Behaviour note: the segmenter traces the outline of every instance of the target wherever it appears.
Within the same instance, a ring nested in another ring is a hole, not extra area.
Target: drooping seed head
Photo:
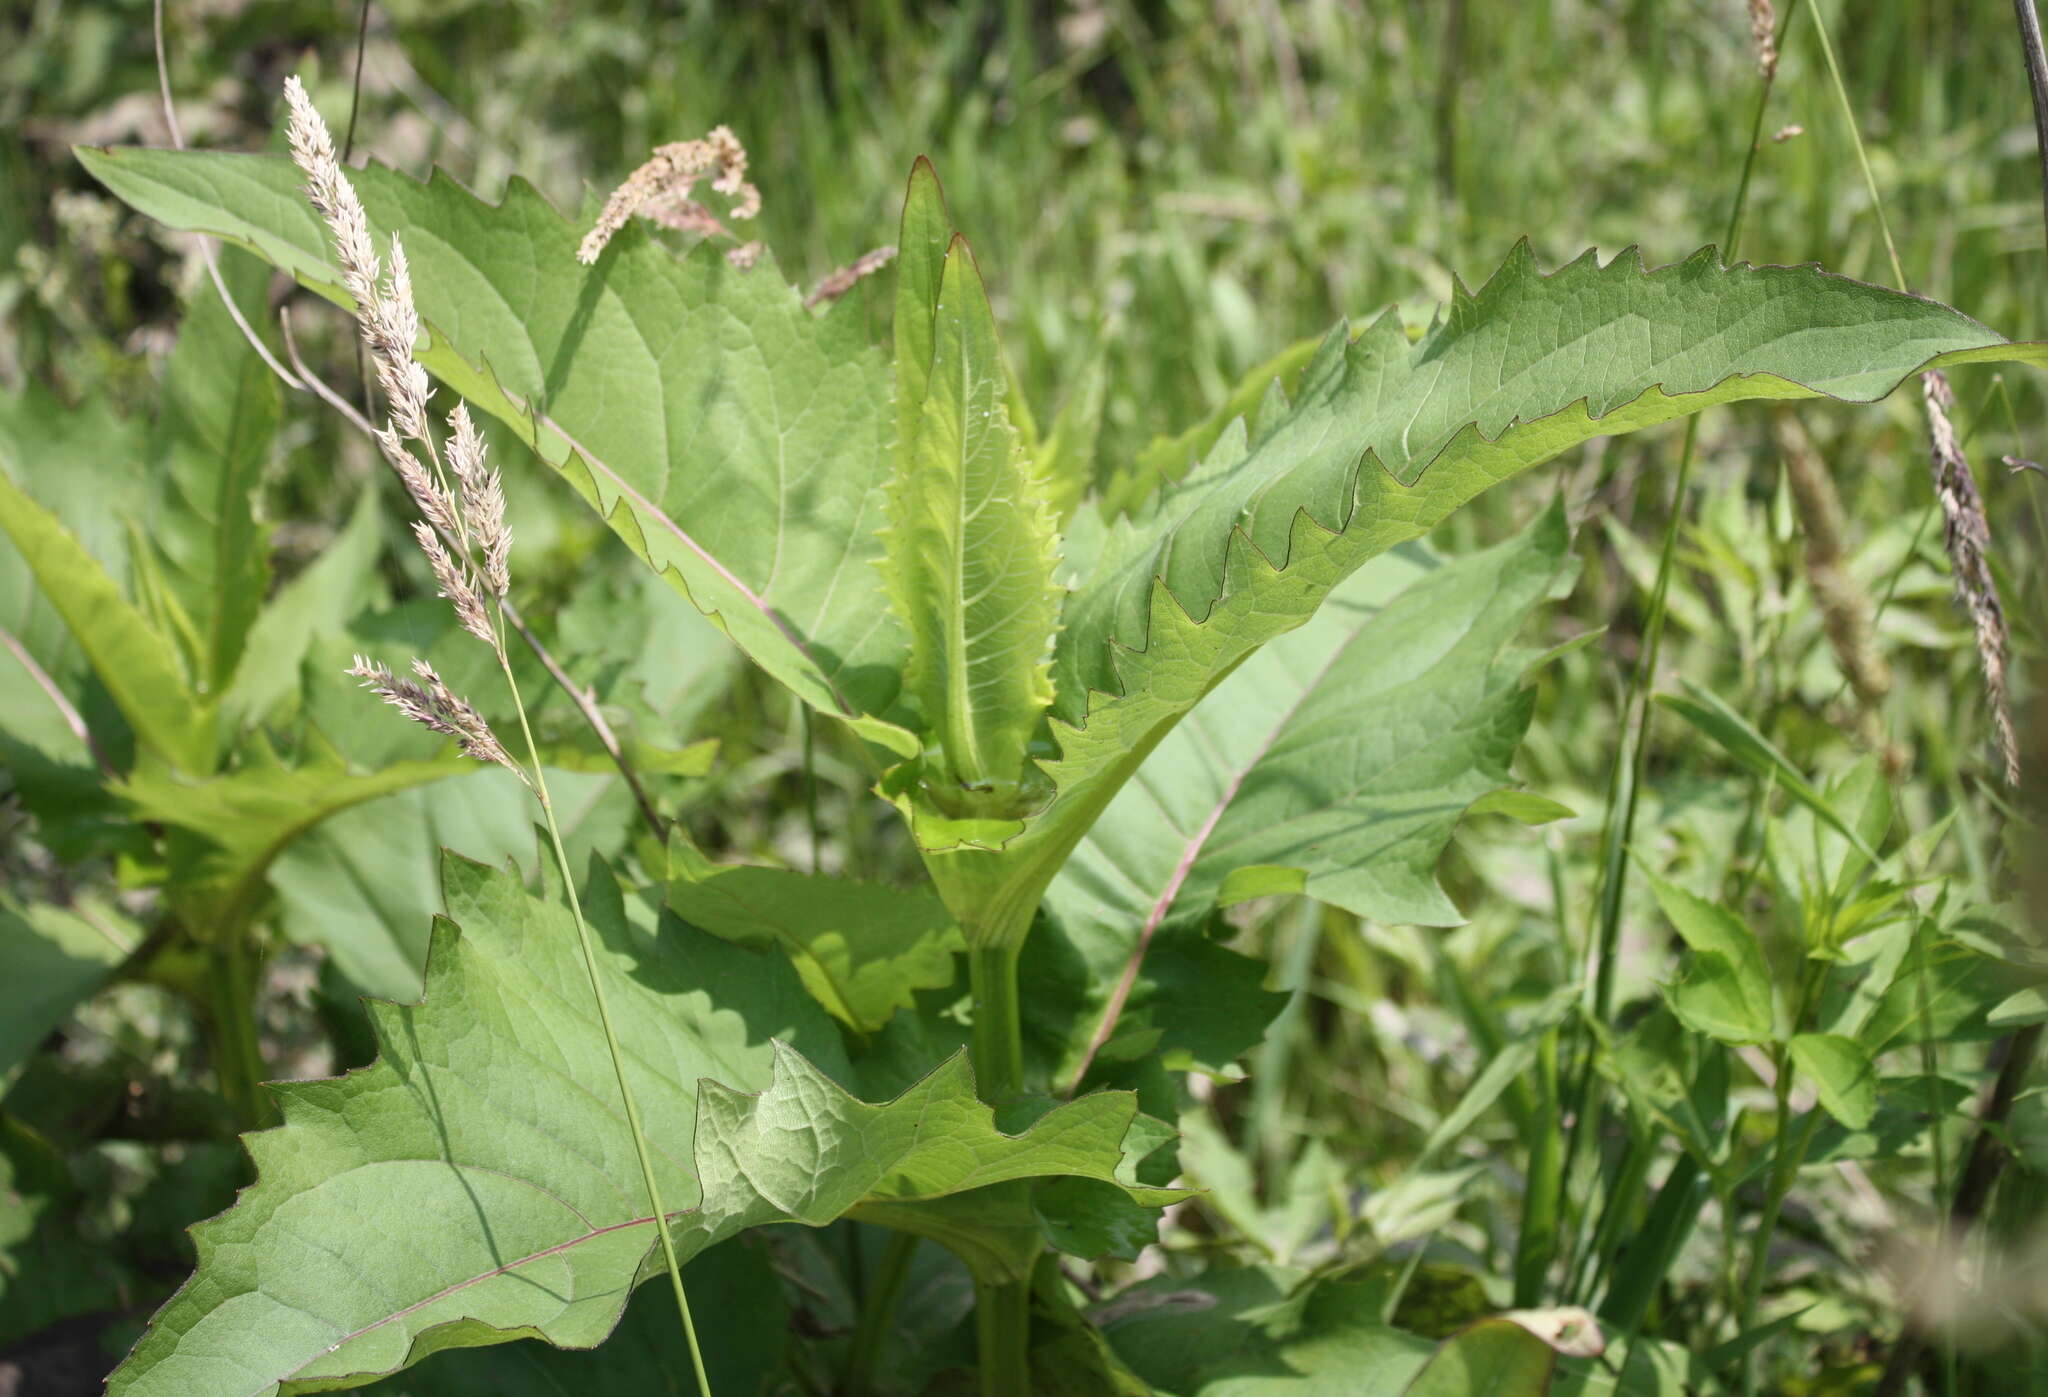
[[[746,180],[747,152],[729,127],[719,126],[701,140],[665,143],[611,193],[597,221],[578,248],[578,260],[587,265],[595,262],[607,244],[639,212],[672,226],[712,234],[726,231],[715,217],[686,198],[694,185],[710,173],[712,189],[733,201],[729,216],[739,221],[757,216],[761,202],[759,190]]]
[[[1988,560],[1990,536],[1981,498],[1951,419],[1955,399],[1944,374],[1934,370],[1922,375],[1923,397],[1929,419],[1933,484],[1944,514],[1946,548],[1950,557],[1957,598],[1972,619],[1994,730],[2008,784],[2018,786],[2021,774],[2018,743],[2010,707],[2007,668],[2009,633],[1997,587]]]
[[[379,448],[400,478],[423,517],[438,530],[452,538],[458,534],[454,502],[440,484],[406,445],[397,430],[388,425],[373,434]]]

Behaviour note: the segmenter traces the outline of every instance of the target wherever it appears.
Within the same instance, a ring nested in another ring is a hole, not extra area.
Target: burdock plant
[[[1217,909],[1266,894],[1301,894],[1384,923],[1454,921],[1432,867],[1464,810],[1499,787],[1531,709],[1514,632],[1557,579],[1568,537],[1556,510],[1515,540],[1440,569],[1384,605],[1346,581],[1484,491],[1576,445],[1744,399],[1874,401],[1927,367],[2044,357],[1939,304],[1806,268],[1727,266],[1711,248],[1652,271],[1632,252],[1543,272],[1526,244],[1414,334],[1396,315],[1332,329],[1295,372],[1184,435],[1163,479],[1083,475],[1059,423],[1041,438],[1009,379],[982,275],[926,161],[912,169],[897,245],[890,348],[868,342],[869,279],[812,304],[689,194],[705,178],[741,212],[757,201],[726,138],[665,148],[585,230],[516,180],[500,204],[374,167],[343,178],[294,88],[296,139],[324,219],[306,211],[289,161],[218,153],[82,150],[89,169],[139,210],[248,248],[360,317],[392,412],[382,440],[411,486],[439,587],[502,663],[503,517],[465,416],[439,453],[427,433],[426,374],[497,419],[797,700],[845,729],[917,843],[930,883],[910,889],[712,861],[680,835],[634,889],[601,864],[579,881],[565,863],[530,739],[524,771],[548,818],[565,907],[504,875],[451,858],[421,1006],[375,1008],[381,1060],[337,1082],[277,1086],[285,1125],[248,1138],[261,1177],[232,1211],[195,1231],[201,1263],[111,1381],[114,1394],[247,1394],[357,1386],[444,1349],[532,1337],[584,1348],[611,1333],[634,1287],[750,1227],[857,1220],[944,1244],[974,1277],[982,1391],[1012,1397],[1044,1379],[1129,1391],[1128,1351],[1089,1325],[1057,1260],[1133,1254],[1174,1199],[1174,1073],[1227,1070],[1275,1012],[1257,965],[1203,936]],[[1430,1353],[1351,1299],[1301,1294],[1297,1335],[1402,1390]],[[501,750],[429,673],[409,681],[368,665],[372,686],[489,761]],[[838,1384],[863,1391],[902,1285],[901,1249],[872,1289]],[[964,951],[971,1048],[950,1054],[954,964]],[[1481,1335],[1561,1362],[1538,1332]],[[405,242],[379,278],[369,226]],[[1825,1066],[1848,1073],[1867,1049],[1844,1035]],[[696,243],[679,249],[632,219],[641,211]],[[1019,966],[1028,946],[1047,950],[1028,997]],[[1580,998],[1569,986],[1545,1012],[1558,1024]]]

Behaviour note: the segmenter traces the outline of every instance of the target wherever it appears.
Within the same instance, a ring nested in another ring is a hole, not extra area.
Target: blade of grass
[[[1621,914],[1640,789],[1645,774],[1653,708],[1650,695],[1661,650],[1669,588],[1679,528],[1686,516],[1689,479],[1697,444],[1698,416],[1688,418],[1646,620],[1643,644],[1622,706],[1623,722],[1634,712],[1633,731],[1615,749],[1608,776],[1606,816],[1599,857],[1601,876],[1595,928],[1587,939],[1585,976],[1591,988],[1590,1012],[1596,1022],[1608,1023],[1612,1009],[1614,968],[1619,948]],[[1576,1120],[1557,1179],[1559,1215],[1580,1155],[1598,1135],[1602,1103],[1594,1090],[1596,1045],[1589,1036],[1581,1035],[1579,1069],[1570,1099]],[[1764,64],[1737,190],[1723,242],[1723,259],[1733,259],[1739,243],[1747,201],[1778,66],[1773,62]],[[1579,1209],[1571,1227],[1566,1274],[1576,1271],[1591,1209]],[[1799,0],[1790,0],[1773,41],[1780,51],[1799,10]]]

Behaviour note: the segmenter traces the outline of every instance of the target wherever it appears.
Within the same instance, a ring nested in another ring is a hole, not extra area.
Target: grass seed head
[[[378,299],[379,264],[370,236],[367,216],[336,155],[329,130],[311,102],[296,74],[285,79],[285,93],[288,109],[288,141],[293,159],[306,178],[304,190],[310,204],[328,225],[345,285],[361,314]]]
[[[452,537],[458,530],[455,502],[409,448],[398,431],[388,425],[374,434],[377,444],[406,487],[421,515],[436,528]]]
[[[439,734],[456,739],[464,755],[480,761],[502,765],[527,779],[524,772],[510,757],[477,709],[451,692],[429,663],[416,657],[412,666],[421,683],[396,676],[388,667],[357,654],[346,673],[363,681],[363,685],[407,718]]]
[[[1773,0],[1748,0],[1752,37],[1759,69],[1767,81],[1775,77],[1779,59],[1775,36],[1777,21]]]
[[[468,570],[451,555],[432,526],[423,520],[414,522],[414,535],[428,559],[442,596],[448,599],[462,627],[495,649],[498,643],[480,593]]]
[[[1943,373],[1935,371],[1922,375],[1922,388],[1930,425],[1932,481],[1944,515],[1946,548],[1950,558],[1957,597],[1972,621],[1994,727],[2008,785],[2018,786],[2021,774],[2018,743],[2010,708],[2007,669],[2009,633],[1997,587],[1988,563],[1989,529],[1974,478],[1952,424],[1953,393]]]
[[[491,595],[502,599],[509,593],[509,552],[511,541],[500,474],[486,466],[486,447],[464,403],[459,401],[449,416],[448,460],[461,491],[461,506],[469,536],[481,554],[483,579]]]

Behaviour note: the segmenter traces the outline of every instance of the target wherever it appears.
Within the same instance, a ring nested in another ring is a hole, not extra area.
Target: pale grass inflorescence
[[[736,221],[754,218],[762,205],[759,190],[746,180],[748,153],[730,128],[720,125],[700,140],[672,142],[658,147],[648,159],[611,193],[598,219],[578,248],[578,259],[586,265],[595,263],[612,238],[637,214],[671,228],[708,236],[732,236],[724,224],[704,204],[688,197],[698,181],[711,174],[711,188],[731,201],[729,216]],[[741,271],[752,267],[762,253],[762,245],[757,241],[742,244],[727,252],[728,260]]]
[[[712,1394],[643,1125],[625,1070],[589,931],[532,730],[498,623],[510,590],[510,539],[501,476],[487,464],[484,440],[462,401],[449,412],[445,459],[428,425],[429,380],[413,354],[421,327],[400,239],[392,236],[388,271],[381,279],[365,210],[337,158],[329,132],[296,76],[286,79],[290,151],[307,180],[306,196],[329,227],[361,331],[389,407],[389,421],[375,433],[380,449],[398,472],[421,515],[412,528],[440,589],[464,629],[491,647],[507,685],[531,765],[514,762],[475,707],[453,693],[429,663],[415,657],[410,680],[359,654],[347,672],[406,717],[457,741],[465,755],[513,769],[535,798],[543,814],[648,1198],[700,1393]],[[758,209],[758,194],[744,180],[745,152],[724,128],[718,129],[699,158],[708,162],[687,178],[665,173],[617,215],[617,227],[651,197],[666,206],[681,197],[694,179],[715,165],[720,172],[712,187],[739,200],[733,215],[748,218]]]
[[[1753,45],[1759,69],[1767,81],[1775,77],[1779,56],[1776,40],[1777,18],[1773,0],[1749,0],[1748,6]]]
[[[327,224],[345,285],[356,302],[355,316],[388,406],[389,420],[376,434],[377,444],[402,480],[421,515],[412,528],[440,589],[464,629],[493,648],[504,665],[503,639],[485,599],[500,600],[508,594],[510,537],[500,476],[486,464],[483,439],[461,401],[448,416],[447,472],[427,420],[431,387],[413,352],[421,329],[408,264],[398,235],[391,238],[388,270],[381,272],[363,205],[337,159],[330,133],[295,75],[285,83],[291,155],[305,177],[307,199]],[[358,656],[348,672],[410,719],[458,740],[465,755],[507,766],[532,785],[473,706],[453,695],[425,661],[413,661],[424,688]],[[424,464],[408,442],[419,444],[433,465]]]
[[[358,654],[347,673],[364,681],[364,686],[412,720],[436,732],[456,739],[465,754],[481,761],[503,765],[527,781],[524,769],[514,762],[474,707],[452,693],[430,664],[416,657],[412,665],[419,682],[399,677],[387,667]]]

